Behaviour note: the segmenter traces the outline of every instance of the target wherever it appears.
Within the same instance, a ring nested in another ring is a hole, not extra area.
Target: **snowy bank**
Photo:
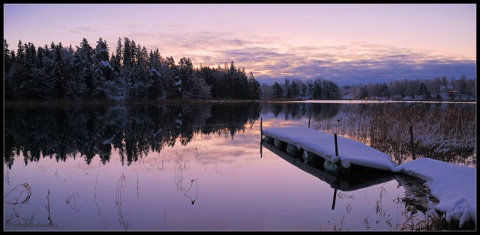
[[[439,200],[439,204],[435,205],[433,209],[440,211],[446,215],[446,221],[449,222],[453,219],[459,221],[460,228],[467,222],[472,221],[476,221],[476,169],[471,167],[457,165],[428,158],[421,158],[399,165],[394,171],[401,172],[421,179],[425,181],[425,185],[430,189],[432,195]]]

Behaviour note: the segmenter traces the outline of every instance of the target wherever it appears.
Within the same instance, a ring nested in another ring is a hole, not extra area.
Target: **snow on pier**
[[[299,149],[310,152],[319,156],[330,162],[335,163],[340,162],[341,166],[347,169],[353,164],[360,166],[383,170],[394,171],[397,166],[392,160],[390,156],[382,152],[360,142],[340,136],[337,136],[337,144],[338,156],[336,156],[335,147],[335,138],[333,134],[302,127],[289,127],[287,128],[267,128],[262,130],[262,134],[269,137],[274,138],[295,146]]]

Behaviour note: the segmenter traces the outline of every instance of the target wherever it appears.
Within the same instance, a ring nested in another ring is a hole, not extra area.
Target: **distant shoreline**
[[[96,101],[74,100],[60,100],[38,101],[31,100],[15,101],[4,101],[4,107],[17,107],[21,106],[24,107],[47,106],[87,106],[91,105],[95,106],[110,105],[184,105],[209,104],[227,104],[234,103],[238,104],[245,103],[425,103],[442,104],[453,103],[476,104],[476,101],[460,101],[456,100],[450,101],[415,100],[356,100],[352,99],[332,100],[317,100],[295,99],[271,99],[249,100],[233,100],[224,99],[220,100],[157,100],[135,101],[114,101],[110,100]]]
[[[87,106],[94,105],[92,106],[113,105],[139,105],[137,104],[146,105],[187,105],[210,104],[222,104],[235,103],[239,104],[244,103],[440,103],[457,103],[476,104],[476,101],[460,101],[452,100],[454,101],[410,100],[367,100],[351,99],[329,100],[319,100],[297,99],[267,99],[249,100],[227,99],[221,99],[217,100],[209,99],[201,100],[203,99],[191,99],[189,100],[157,100],[135,101],[114,101],[110,100],[96,101],[91,101],[79,100],[75,101],[69,100],[60,100],[38,101],[29,100],[9,101],[4,101],[4,107],[16,107],[20,106],[24,107],[47,106],[67,106],[71,105],[76,106]]]
[[[23,101],[4,101],[4,105],[7,107],[26,106],[66,106],[71,105],[78,106],[91,105],[95,106],[108,105],[134,105],[138,104],[145,105],[185,105],[206,104],[229,103],[252,103],[261,102],[261,100],[157,100],[135,101],[113,101],[109,100],[97,101],[84,101],[86,100],[78,101],[65,100],[59,101],[60,100],[41,101],[37,101],[25,100]]]

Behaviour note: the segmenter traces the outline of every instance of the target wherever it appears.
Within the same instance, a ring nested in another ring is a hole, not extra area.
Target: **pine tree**
[[[12,66],[12,61],[10,51],[8,48],[9,45],[8,44],[5,38],[4,41],[4,74],[7,74],[10,70],[11,64]]]
[[[329,100],[334,99],[340,99],[341,97],[340,91],[338,86],[333,82],[328,80],[323,80],[322,83],[322,98],[325,99]]]
[[[63,54],[62,52],[63,48],[60,42],[57,47],[56,45],[55,51],[55,55],[54,68],[52,75],[54,84],[54,91],[56,95],[56,98],[61,99],[63,99],[65,94],[65,79],[63,74],[64,66],[65,68],[65,63],[63,59]]]
[[[420,85],[419,89],[418,94],[425,97],[429,92],[425,84],[425,83],[422,82]]]
[[[235,87],[237,87],[237,92],[234,97],[234,98],[241,99],[248,99],[249,92],[248,79],[244,68],[240,69],[236,73]]]
[[[281,86],[280,86],[278,82],[274,82],[272,89],[273,89],[273,94],[274,98],[279,99],[283,97],[283,90]]]
[[[249,93],[248,98],[251,99],[260,99],[262,93],[261,89],[260,84],[255,78],[252,72],[250,72],[250,76],[248,82],[249,89]]]
[[[206,67],[200,66],[199,70],[198,71],[198,76],[204,79],[206,83],[206,85],[210,86],[211,94],[211,98],[215,99],[218,98],[219,90],[219,84],[216,76],[214,75],[217,71],[208,67]]]
[[[14,55],[8,48],[8,44],[5,38],[4,40],[4,86],[5,97],[4,95],[5,100],[9,100],[14,99],[17,94],[16,95],[16,90],[17,90],[11,75],[10,73],[13,63],[12,53]]]
[[[299,98],[300,95],[299,82],[298,82],[294,80],[293,80],[290,86],[291,94],[292,98]]]
[[[181,90],[179,89],[181,85],[181,81],[178,74],[178,68],[172,56],[166,58],[167,62],[167,69],[168,67],[167,74],[165,80],[165,84],[167,95],[167,99],[177,99],[181,98]]]
[[[320,82],[320,81],[315,80],[311,90],[311,95],[312,99],[317,100],[322,99],[322,88]]]
[[[176,88],[179,92],[180,96],[179,98],[182,99],[184,94],[189,93],[189,91],[193,86],[193,65],[190,59],[188,58],[182,57],[184,58],[181,58],[178,64],[178,79],[175,84]]]
[[[290,82],[289,79],[285,79],[284,92],[285,90],[285,98],[290,99],[292,98],[292,94],[290,86]]]
[[[148,60],[149,60],[148,65],[149,66],[148,73],[148,79],[150,82],[150,86],[148,87],[147,94],[147,98],[150,99],[157,99],[162,97],[163,95],[163,89],[161,81],[162,77],[162,75],[160,71],[162,70],[162,63],[160,53],[157,48],[154,52],[150,52]]]

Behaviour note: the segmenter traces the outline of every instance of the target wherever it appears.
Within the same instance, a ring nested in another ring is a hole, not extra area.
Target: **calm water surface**
[[[358,106],[323,104],[231,104],[180,106],[155,106],[39,107],[7,108],[5,114],[4,200],[4,229],[8,231],[16,230],[91,231],[171,231],[175,230],[244,231],[334,231],[381,231],[411,230],[427,217],[424,213],[402,200],[411,196],[415,188],[422,187],[420,182],[412,184],[411,178],[400,175],[385,175],[357,183],[342,181],[303,161],[286,155],[271,147],[260,145],[260,119],[263,127],[303,126],[330,131],[334,128],[349,129],[337,123],[355,119],[344,114],[356,114],[352,109],[369,110]],[[462,140],[466,146],[455,152],[449,159],[467,165],[476,164],[476,153],[467,150],[469,142]],[[404,157],[406,162],[411,156],[404,148],[396,156]],[[351,136],[359,128],[349,128]],[[422,200],[428,200],[427,196],[417,195]]]

